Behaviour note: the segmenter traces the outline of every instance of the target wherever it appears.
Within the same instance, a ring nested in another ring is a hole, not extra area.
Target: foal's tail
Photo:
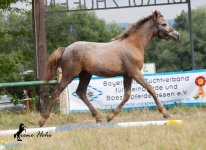
[[[51,80],[56,76],[57,72],[57,68],[60,67],[60,63],[61,57],[64,51],[65,51],[65,47],[61,47],[59,48],[52,53],[48,60],[46,68],[46,72],[45,81],[47,82]]]

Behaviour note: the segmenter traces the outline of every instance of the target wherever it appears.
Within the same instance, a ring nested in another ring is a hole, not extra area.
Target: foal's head
[[[159,38],[168,40],[171,39],[175,41],[181,40],[180,39],[180,35],[176,30],[172,28],[170,24],[166,21],[163,15],[162,16],[160,12],[156,10],[157,11],[153,12],[151,19],[152,19],[154,24],[156,28],[156,34]]]
[[[156,10],[156,11],[152,13],[152,14],[147,17],[141,19],[134,24],[129,27],[128,29],[124,30],[121,34],[111,40],[122,40],[126,39],[132,35],[134,35],[141,27],[143,25],[147,22],[149,22],[153,29],[154,30],[150,30],[153,32],[153,36],[158,36],[159,38],[168,40],[171,39],[176,41],[180,39],[180,34],[170,26],[170,25],[164,18],[159,11]]]

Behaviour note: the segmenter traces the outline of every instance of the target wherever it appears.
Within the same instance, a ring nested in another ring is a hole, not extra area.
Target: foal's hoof
[[[107,118],[107,122],[110,122],[112,119],[108,114]]]
[[[165,115],[162,116],[166,119],[167,119],[171,118],[169,114]]]
[[[101,119],[97,119],[96,122],[97,124],[101,124],[102,122],[102,120]]]
[[[45,123],[45,121],[40,120],[38,123],[38,124],[41,128]]]

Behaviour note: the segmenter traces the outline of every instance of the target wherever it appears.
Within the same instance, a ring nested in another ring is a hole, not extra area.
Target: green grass
[[[22,149],[41,150],[59,149],[70,150],[111,150],[109,149],[119,150],[181,150],[185,149],[190,150],[204,150],[206,146],[206,107],[182,107],[169,108],[172,119],[180,119],[184,121],[184,125],[168,125],[158,126],[152,125],[144,127],[143,126],[122,128],[121,127],[86,129],[77,129],[69,131],[50,132],[53,137],[37,137],[29,138],[23,137],[19,146],[11,149],[24,150]],[[27,129],[31,128],[38,127],[37,123],[40,118],[40,114],[36,112],[23,112],[19,114],[13,112],[9,114],[0,113],[0,130],[17,129],[19,124],[22,122],[27,126]],[[86,124],[95,124],[95,119],[93,119],[90,113],[81,113],[64,115],[57,113],[52,113],[51,116],[46,123],[44,127],[65,125]],[[144,121],[165,120],[157,110],[135,110],[133,111],[120,111],[122,112],[111,121],[113,122],[129,122]],[[8,141],[10,143],[16,142],[12,135],[6,136],[0,136],[0,140]],[[110,113],[107,111],[105,112],[100,112],[103,119],[103,123],[106,123],[106,116]]]
[[[17,129],[19,124],[22,122],[23,123],[30,128],[38,127],[37,123],[41,117],[41,114],[37,112],[33,111],[29,111],[25,110],[21,111],[10,110],[5,112],[0,112],[0,130],[15,129]],[[65,115],[58,113],[51,113],[50,117],[45,124],[44,127],[55,126],[67,125],[82,124],[95,124],[95,120],[92,116],[90,112],[86,112],[88,113],[72,113]],[[151,109],[153,110],[138,110],[126,111],[122,111],[111,121],[114,122],[127,122],[131,121],[133,122],[138,121],[159,120],[164,120],[161,113],[155,109]],[[190,115],[200,114],[206,112],[206,107],[191,107],[179,106],[177,107],[173,107],[168,110],[171,115],[171,119],[180,119],[183,117],[190,117]],[[100,115],[102,116],[103,122],[103,123],[107,123],[106,118],[110,111],[99,111]]]

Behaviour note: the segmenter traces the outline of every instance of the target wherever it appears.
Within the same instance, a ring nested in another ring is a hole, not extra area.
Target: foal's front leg
[[[125,103],[129,100],[131,93],[131,87],[132,79],[128,77],[124,77],[124,97],[121,103],[112,111],[110,115],[107,116],[107,121],[110,122],[121,110]]]
[[[152,96],[156,104],[158,109],[163,115],[163,117],[167,119],[168,118],[170,118],[170,116],[168,112],[163,106],[159,100],[154,89],[153,88],[145,79],[142,74],[140,70],[137,70],[137,73],[136,73],[132,75],[135,81],[136,81],[146,89]]]

